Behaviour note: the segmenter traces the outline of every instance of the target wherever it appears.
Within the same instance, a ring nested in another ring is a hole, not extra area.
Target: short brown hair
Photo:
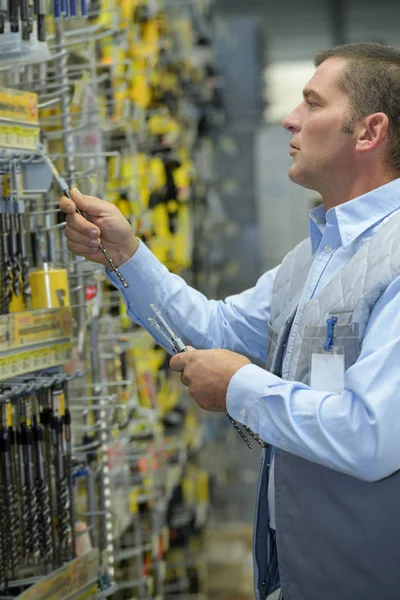
[[[353,43],[335,47],[317,54],[314,61],[316,67],[320,66],[323,62],[330,58],[344,58],[347,62],[340,77],[340,85],[349,97],[352,111],[346,124],[344,130],[351,132],[356,121],[361,118],[377,112],[382,112],[386,114],[389,120],[388,141],[388,163],[390,168],[400,173],[400,51],[392,47],[375,43]]]

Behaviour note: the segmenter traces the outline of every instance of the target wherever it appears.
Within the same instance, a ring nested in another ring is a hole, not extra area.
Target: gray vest
[[[284,600],[400,600],[400,471],[379,482],[372,483],[360,480],[275,448],[275,480],[276,542],[268,524],[270,515],[263,505],[267,496],[269,452],[263,457],[259,487],[259,498],[256,516],[255,555],[256,595],[261,600],[277,587],[280,579]],[[365,330],[374,304],[387,287],[400,273],[400,213],[396,211],[361,248],[318,295],[304,305],[296,318],[297,328],[291,327],[312,260],[309,240],[304,241],[288,255],[281,265],[275,280],[268,335],[267,369],[285,379],[309,383],[311,352],[316,345],[323,346],[327,332],[327,319],[332,316],[338,317],[335,333],[335,345],[344,347],[346,370],[357,360]],[[284,363],[281,359],[286,348]]]

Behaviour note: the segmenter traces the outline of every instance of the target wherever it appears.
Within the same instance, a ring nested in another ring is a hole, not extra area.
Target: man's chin
[[[288,172],[289,179],[293,182],[302,185],[302,179],[301,174],[295,164],[292,164],[289,169]]]
[[[305,188],[315,190],[310,179],[311,178],[307,178],[306,174],[297,168],[298,167],[294,164],[290,166],[288,172],[288,176],[290,180],[294,183],[299,185]]]

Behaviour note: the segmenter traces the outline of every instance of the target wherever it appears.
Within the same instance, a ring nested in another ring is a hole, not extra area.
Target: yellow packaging
[[[12,313],[17,313],[25,311],[27,307],[26,307],[23,296],[21,293],[18,297],[14,294],[13,293],[9,307],[9,311]]]
[[[32,291],[32,309],[55,308],[63,306],[70,306],[67,272],[65,269],[50,269],[48,270],[39,270],[31,272],[29,278]]]
[[[21,123],[33,124],[38,124],[38,97],[36,93],[27,92],[5,88],[0,88],[0,120],[4,120]]]
[[[37,143],[40,141],[40,131],[38,127],[20,126],[14,126],[0,122],[0,147],[7,148],[11,148],[31,150],[36,150]]]

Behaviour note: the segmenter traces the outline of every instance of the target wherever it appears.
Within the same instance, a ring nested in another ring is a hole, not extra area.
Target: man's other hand
[[[170,366],[174,371],[181,372],[181,382],[188,387],[190,394],[201,408],[214,412],[226,412],[226,396],[229,384],[234,374],[242,367],[250,362],[247,358],[239,354],[224,349],[196,350],[187,346],[188,352],[179,353],[170,359]]]

